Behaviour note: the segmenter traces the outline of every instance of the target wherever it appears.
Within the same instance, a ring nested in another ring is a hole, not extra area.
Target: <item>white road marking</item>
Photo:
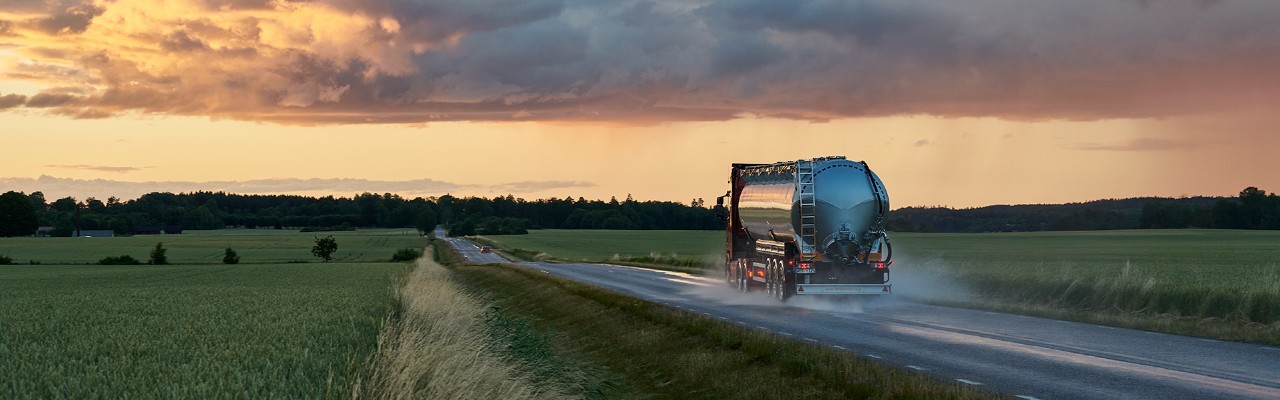
[[[721,320],[728,321],[729,319],[725,317],[717,317]]]
[[[1263,347],[1263,349],[1274,351],[1280,351],[1280,348],[1272,347]]]
[[[779,332],[779,334],[786,336],[792,336],[792,334],[785,332]]]
[[[927,369],[925,368],[913,365],[906,365],[907,368],[919,371],[927,371]]]
[[[865,356],[872,358],[878,359],[882,359],[883,357],[873,354],[868,354]]]
[[[762,326],[756,326],[754,327],[760,330],[769,331],[771,330],[767,328]]]
[[[983,383],[969,380],[965,379],[956,379],[956,381],[970,385],[983,385]]]
[[[830,346],[836,349],[843,350],[847,350],[847,349],[841,346],[837,345]]]
[[[817,340],[810,338],[806,338],[808,337],[804,338],[803,339],[803,340],[816,343],[817,341]]]
[[[1037,398],[1032,396],[1024,395],[1015,395],[1015,397],[1026,400],[1041,400]]]
[[[1221,341],[1209,339],[1200,338],[1202,339],[1198,339],[1198,340],[1206,342],[1215,343],[1220,343]]]
[[[1153,335],[1157,335],[1160,333],[1148,331],[1144,331],[1144,333]]]

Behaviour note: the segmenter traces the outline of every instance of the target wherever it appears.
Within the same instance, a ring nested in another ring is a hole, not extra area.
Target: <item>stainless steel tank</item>
[[[742,175],[745,185],[738,200],[740,222],[752,238],[811,245],[827,260],[852,259],[860,252],[866,253],[875,241],[884,236],[883,225],[889,206],[889,200],[882,182],[864,163],[851,161],[841,157],[826,157],[809,160],[792,161],[745,168]],[[812,173],[812,235],[804,235],[802,216],[802,187],[805,173]]]

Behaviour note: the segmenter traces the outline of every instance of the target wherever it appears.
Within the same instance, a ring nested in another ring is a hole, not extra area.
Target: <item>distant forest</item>
[[[490,199],[477,197],[459,198],[451,196],[406,199],[397,195],[364,193],[351,197],[310,197],[290,195],[242,195],[219,192],[169,193],[150,193],[133,200],[123,201],[113,197],[104,201],[90,197],[82,202],[69,196],[49,202],[41,192],[30,193],[9,192],[0,196],[0,236],[29,236],[42,226],[51,227],[50,236],[73,236],[76,228],[77,210],[81,230],[112,230],[117,235],[229,228],[257,228],[296,229],[316,231],[362,228],[414,228],[424,232],[439,224],[445,224],[453,234],[519,234],[531,229],[654,229],[676,230],[722,229],[723,225],[712,210],[703,207],[700,198],[687,203],[625,200],[545,199],[530,201],[509,195]]]
[[[887,230],[901,232],[994,232],[1195,228],[1280,230],[1280,196],[1269,194],[1255,187],[1249,187],[1240,192],[1238,197],[1140,198],[1099,200],[1087,202],[1051,205],[1001,205],[962,209],[935,207],[909,207],[891,211],[887,225]]]
[[[527,233],[528,229],[583,229],[708,230],[723,229],[723,222],[698,198],[688,203],[626,200],[544,199],[530,201],[510,196],[491,198],[446,196],[408,199],[392,194],[365,193],[351,197],[311,197],[288,195],[242,195],[217,192],[149,193],[131,201],[63,198],[48,202],[42,193],[7,192],[0,196],[0,236],[30,236],[40,227],[53,228],[39,233],[65,237],[75,234],[77,216],[81,230],[113,230],[118,236],[184,229],[260,228],[314,230],[343,230],[359,228],[414,228],[424,232],[441,223],[454,235]],[[1001,205],[976,208],[910,207],[890,211],[887,230],[901,232],[994,232],[1174,228],[1280,229],[1280,197],[1251,186],[1234,198],[1207,197],[1114,199],[1056,205]]]

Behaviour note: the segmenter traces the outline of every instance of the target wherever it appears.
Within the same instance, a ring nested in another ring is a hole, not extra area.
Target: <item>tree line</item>
[[[1054,205],[1002,205],[962,209],[939,207],[907,207],[890,212],[887,223],[887,230],[901,232],[993,232],[1194,228],[1235,229],[1280,229],[1280,197],[1254,187],[1243,189],[1235,198],[1213,197],[1163,198],[1153,197],[1098,200],[1089,202]]]
[[[29,194],[11,191],[0,195],[0,236],[29,236],[40,226],[52,227],[51,236],[73,236],[77,225],[83,230],[111,230],[120,235],[154,232],[163,227],[199,230],[229,227],[322,230],[338,230],[360,228],[416,228],[424,233],[443,223],[453,235],[526,233],[530,229],[618,229],[709,230],[724,229],[724,224],[698,199],[684,203],[612,198],[608,201],[577,198],[527,200],[510,195],[491,198],[446,196],[407,199],[394,194],[363,193],[352,197],[313,197],[290,195],[243,195],[220,192],[150,193],[133,200],[87,198],[82,201],[69,196],[49,202],[40,191]],[[1232,198],[1214,197],[1112,199],[1054,205],[1002,205],[962,209],[939,207],[909,207],[890,211],[886,228],[899,232],[992,232],[1178,228],[1280,229],[1280,197],[1251,186]]]
[[[111,230],[120,235],[154,232],[171,227],[194,230],[221,229],[227,227],[323,230],[341,230],[359,228],[415,228],[425,233],[441,223],[458,234],[518,234],[533,229],[722,229],[721,224],[712,210],[705,208],[696,199],[689,204],[654,201],[636,201],[629,196],[625,201],[606,201],[577,198],[527,200],[509,195],[492,198],[451,196],[406,198],[393,194],[363,193],[352,197],[279,195],[246,195],[221,192],[151,193],[126,201],[113,197],[103,201],[92,197],[82,200],[66,197],[50,201],[41,192],[25,193],[11,191],[0,195],[0,236],[29,236],[42,226],[52,227],[51,236],[72,236],[77,228],[84,230]]]

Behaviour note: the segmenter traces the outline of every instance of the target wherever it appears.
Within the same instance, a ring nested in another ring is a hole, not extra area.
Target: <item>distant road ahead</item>
[[[884,298],[854,303],[838,303],[812,298],[795,298],[779,304],[760,293],[744,294],[733,291],[722,280],[679,273],[604,264],[558,264],[538,262],[520,262],[524,266],[725,321],[826,346],[1024,399],[1280,399],[1280,347],[1210,340],[999,313],[925,305]],[[494,253],[483,254],[467,240],[449,238],[449,242],[471,262],[506,262]]]
[[[487,253],[480,253],[480,247],[469,241],[464,239],[448,237],[444,229],[438,227],[434,232],[435,237],[444,239],[469,262],[482,263],[505,263],[510,261],[493,252]]]

